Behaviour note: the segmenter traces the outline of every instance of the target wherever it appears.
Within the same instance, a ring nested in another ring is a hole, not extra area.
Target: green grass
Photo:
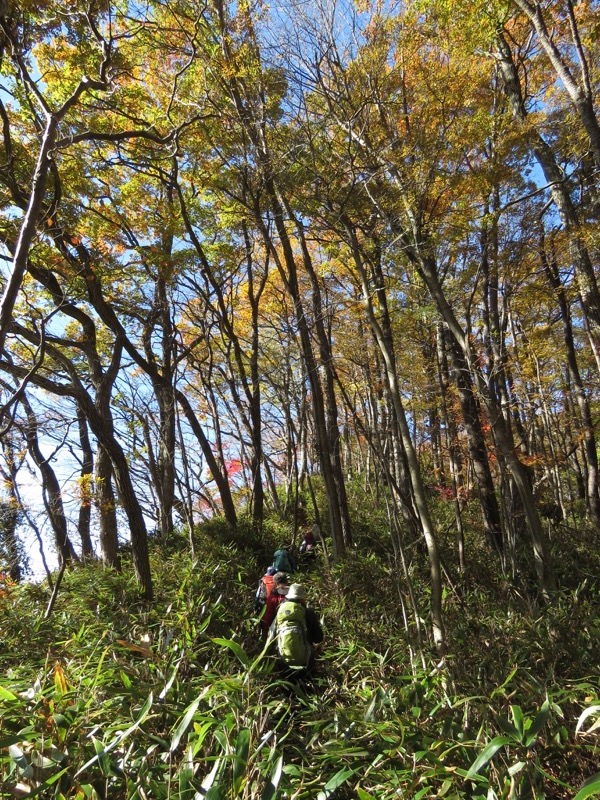
[[[599,719],[597,599],[592,591],[565,589],[548,609],[502,594],[502,585],[478,584],[473,575],[459,596],[449,592],[445,603],[451,651],[443,668],[415,646],[414,622],[404,623],[398,604],[404,589],[401,577],[380,557],[352,555],[329,573],[314,571],[301,576],[314,605],[323,613],[325,636],[311,684],[290,685],[277,674],[272,658],[262,652],[251,610],[255,584],[281,528],[262,544],[248,527],[233,540],[216,522],[199,535],[195,563],[186,554],[184,536],[166,548],[155,544],[152,556],[157,598],[150,608],[141,603],[127,564],[121,576],[96,564],[77,567],[67,574],[52,617],[42,620],[49,593],[45,586],[19,586],[0,599],[0,751],[1,797],[15,796],[17,789],[43,798],[167,799],[324,800],[414,798],[572,798],[600,764],[596,724]],[[414,581],[424,610],[427,603],[426,587],[415,568]],[[599,781],[581,790],[579,800],[600,793]]]

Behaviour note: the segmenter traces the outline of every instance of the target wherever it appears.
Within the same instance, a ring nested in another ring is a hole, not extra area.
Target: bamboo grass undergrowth
[[[446,611],[452,636],[452,649],[442,670],[430,655],[424,669],[410,654],[408,635],[397,611],[385,602],[393,595],[396,575],[376,558],[353,556],[326,574],[317,569],[301,576],[324,619],[325,634],[314,675],[307,682],[291,683],[283,678],[259,638],[250,611],[260,563],[255,549],[201,537],[194,562],[185,552],[156,545],[152,554],[158,595],[152,607],[140,602],[131,579],[91,563],[67,572],[52,617],[40,620],[47,596],[44,586],[19,586],[1,601],[0,767],[2,796],[129,799],[166,798],[335,800],[381,798],[565,798],[593,796],[598,759],[599,691],[593,664],[597,663],[595,595],[573,604],[574,592],[565,592],[544,616],[514,603],[504,611],[493,606],[483,588],[475,586],[460,607],[449,597]]]

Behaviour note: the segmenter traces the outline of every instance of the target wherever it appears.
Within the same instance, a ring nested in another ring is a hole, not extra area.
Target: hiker
[[[254,606],[254,611],[257,615],[265,604],[268,597],[273,590],[274,580],[274,576],[277,572],[277,570],[274,566],[270,566],[261,578],[256,592]]]
[[[314,559],[316,556],[316,541],[312,530],[310,530],[305,532],[303,540],[300,545],[299,554],[302,559]]]
[[[290,586],[284,601],[279,605],[275,619],[270,630],[270,634],[277,643],[277,651],[282,664],[293,674],[300,675],[311,669],[314,663],[314,645],[320,643],[324,637],[317,613],[306,606],[306,592],[303,586],[295,583]]]
[[[273,558],[273,565],[276,569],[276,571],[280,571],[292,574],[297,571],[297,565],[293,556],[288,547],[284,546],[275,551]]]
[[[260,622],[262,636],[266,639],[271,625],[276,615],[278,607],[286,598],[289,588],[289,579],[287,574],[283,572],[277,572],[273,577],[273,586],[266,600],[265,608]]]

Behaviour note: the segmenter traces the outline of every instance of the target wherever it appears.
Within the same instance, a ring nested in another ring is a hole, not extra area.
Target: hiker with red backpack
[[[255,595],[254,610],[255,614],[258,614],[266,603],[267,598],[273,590],[274,580],[274,576],[278,570],[273,566],[269,566],[264,574],[261,578]]]
[[[279,606],[286,598],[289,588],[289,579],[287,574],[283,572],[277,572],[273,577],[273,586],[266,600],[264,611],[260,621],[261,631],[263,638],[266,639],[268,635],[270,627],[276,615]]]
[[[311,669],[314,663],[314,645],[320,643],[323,639],[323,633],[318,616],[314,610],[307,607],[306,602],[307,597],[305,587],[295,583],[290,586],[284,601],[279,604],[276,616],[271,626],[269,635],[276,643],[279,659],[286,670],[292,675],[301,676]]]

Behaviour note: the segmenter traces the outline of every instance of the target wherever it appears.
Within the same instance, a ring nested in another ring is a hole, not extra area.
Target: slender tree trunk
[[[0,500],[0,537],[2,552],[11,580],[18,584],[22,578],[22,569],[19,542],[17,532],[20,514],[19,510],[20,504],[15,489],[15,483],[16,475],[6,476],[3,473],[9,498]],[[11,447],[3,445],[4,456],[11,455]],[[12,472],[11,463],[8,468]]]
[[[571,0],[567,1],[573,44],[572,50],[577,54],[582,82],[578,82],[555,42],[553,35],[549,32],[545,21],[542,3],[525,0],[512,0],[515,4],[529,19],[537,35],[539,41],[550,62],[567,93],[579,117],[583,127],[588,136],[596,165],[596,169],[600,171],[600,125],[596,116],[588,65],[579,36]]]
[[[567,184],[551,148],[539,133],[533,133],[531,148],[549,186],[551,194],[565,228],[568,233],[571,252],[576,271],[576,278],[582,307],[590,332],[590,339],[598,370],[600,373],[600,291],[590,255],[583,239],[580,234],[580,221],[568,191]],[[502,33],[498,31],[496,57],[499,64],[506,94],[511,106],[513,115],[520,123],[526,123],[528,116],[521,89],[518,72],[509,46]]]
[[[56,547],[61,561],[66,563],[79,560],[69,537],[60,484],[54,471],[48,460],[43,455],[39,443],[38,436],[39,424],[27,397],[24,393],[21,398],[27,417],[26,439],[29,452],[33,460],[40,471],[44,504],[54,534]]]
[[[547,278],[557,297],[562,320],[568,366],[572,380],[572,390],[579,409],[583,431],[583,441],[587,470],[587,500],[591,516],[596,528],[600,529],[600,505],[597,450],[591,408],[584,387],[576,355],[570,311],[562,284],[557,266],[549,261],[545,252],[544,240],[540,245],[540,254]]]
[[[3,296],[0,302],[0,352],[4,349],[5,340],[13,317],[13,311],[24,276],[27,269],[29,250],[37,229],[38,224],[43,207],[47,178],[52,158],[52,152],[56,138],[59,119],[54,115],[47,113],[45,128],[32,181],[32,185],[28,207],[25,212],[13,258],[11,273],[5,287]]]
[[[310,255],[305,237],[304,227],[301,222],[293,213],[288,204],[284,202],[287,214],[294,222],[301,246],[303,257],[303,265],[311,281],[313,314],[319,348],[320,370],[325,374],[323,383],[326,417],[326,425],[327,447],[339,513],[344,546],[352,545],[351,525],[341,458],[341,437],[338,422],[338,412],[334,384],[334,361],[330,336],[325,327],[321,288]]]
[[[175,396],[189,424],[201,447],[205,460],[218,489],[223,509],[223,513],[227,522],[233,529],[237,526],[237,516],[228,480],[218,463],[213,453],[212,448],[194,412],[187,396],[179,389],[175,389]]]
[[[149,420],[146,415],[141,421],[148,455],[149,476],[152,482],[158,503],[157,507],[158,529],[162,539],[166,540],[173,531],[173,509],[175,501],[175,413],[173,392],[171,387],[161,382],[154,386],[159,408],[158,435],[158,441],[154,444]]]
[[[446,646],[442,607],[442,584],[441,563],[436,536],[429,512],[420,468],[402,402],[397,376],[395,354],[393,350],[388,344],[381,326],[376,317],[368,281],[355,232],[349,220],[345,219],[344,224],[352,245],[353,261],[360,278],[366,315],[381,353],[385,366],[389,388],[408,466],[408,471],[416,510],[428,552],[431,580],[431,613],[433,636],[436,648],[440,655],[444,654]]]
[[[491,472],[481,421],[481,411],[474,392],[471,375],[462,353],[454,340],[450,340],[447,347],[454,379],[457,387],[466,432],[469,454],[478,486],[480,503],[483,515],[485,536],[489,545],[495,549],[502,559],[503,552],[503,540],[499,509]]]
[[[179,448],[183,474],[177,474],[177,479],[182,500],[181,501],[184,511],[183,515],[187,523],[189,531],[190,550],[193,558],[195,555],[195,549],[194,534],[195,530],[194,507],[192,488],[192,472],[183,433],[178,409],[176,407],[176,420],[179,443]]]
[[[585,482],[583,476],[583,472],[579,460],[576,434],[571,423],[578,417],[573,399],[572,384],[571,375],[566,365],[563,372],[563,390],[564,400],[565,422],[564,426],[568,444],[566,449],[575,479],[577,490],[574,498],[581,500],[586,500],[586,495]]]
[[[144,599],[151,600],[153,595],[148,546],[148,537],[143,512],[134,489],[126,457],[116,438],[110,413],[102,413],[104,402],[100,399],[98,409],[88,397],[84,398],[80,395],[79,400],[93,432],[99,443],[110,459],[119,499],[127,517],[132,549],[132,559],[136,578],[141,588]]]
[[[92,482],[94,458],[85,416],[78,405],[77,410],[77,417],[82,455],[82,460],[80,474],[80,504],[78,522],[78,530],[81,541],[83,558],[92,558],[94,554],[90,531],[92,500]]]
[[[8,498],[0,500],[0,534],[4,553],[11,579],[18,584],[22,578],[22,567],[19,541],[17,531],[20,516],[23,515],[27,519],[19,497],[17,480],[19,468],[19,464],[16,458],[11,433],[6,431],[0,441],[6,467],[0,471],[0,476],[4,482]],[[1,381],[3,387],[12,393],[12,386]],[[0,416],[0,425],[4,426],[6,418]],[[51,578],[44,557],[43,559],[50,582]]]
[[[390,434],[385,438],[390,445],[392,453],[391,463],[396,484],[400,491],[401,509],[408,528],[414,530],[415,522],[418,518],[413,489],[409,474],[409,467],[407,455],[405,451],[399,423],[395,411],[395,404],[383,353],[372,325],[370,325],[372,335],[383,362],[378,358],[378,362],[382,375],[389,412],[387,416],[389,420]],[[394,339],[388,304],[385,282],[381,264],[381,250],[376,241],[374,257],[370,263],[377,294],[377,300],[380,311],[378,320],[385,346],[390,353],[394,353],[394,366],[395,360]],[[365,286],[363,281],[362,286],[363,298]]]
[[[166,540],[173,531],[173,510],[175,499],[175,403],[172,386],[156,387],[156,395],[159,401],[160,417],[160,423],[157,464],[157,471],[160,478],[159,528],[161,537]]]
[[[95,500],[99,522],[99,537],[103,563],[120,571],[117,516],[116,515],[116,502],[112,482],[112,467],[109,455],[104,447],[99,443],[96,455],[95,472]]]
[[[150,569],[147,532],[144,516],[132,483],[127,460],[122,449],[110,431],[106,427],[102,420],[97,419],[92,427],[96,436],[100,439],[110,457],[118,493],[119,499],[127,517],[131,539],[133,565],[137,580],[141,587],[144,599],[151,600],[153,595],[152,581]]]
[[[283,263],[279,256],[279,251],[268,232],[259,213],[256,220],[261,230],[266,245],[270,250],[294,306],[300,337],[301,348],[306,375],[311,388],[312,407],[317,440],[318,455],[328,503],[330,530],[332,538],[334,560],[342,559],[346,546],[346,538],[343,525],[339,494],[332,466],[325,405],[318,367],[313,350],[308,321],[305,314],[299,286],[295,254],[285,225],[284,212],[272,181],[267,179],[268,192],[274,212],[275,223],[283,254]]]
[[[243,231],[246,255],[248,290],[248,299],[250,303],[251,313],[250,382],[244,381],[245,388],[249,404],[249,413],[251,425],[252,455],[251,463],[253,503],[252,508],[253,520],[261,528],[264,516],[265,493],[262,478],[262,465],[264,459],[262,437],[261,389],[259,363],[259,302],[266,285],[269,273],[268,262],[268,252],[263,276],[255,292],[254,260],[252,254],[252,247],[248,231],[245,226]]]
[[[460,495],[462,489],[460,452],[457,429],[453,414],[448,401],[449,396],[450,382],[445,342],[443,323],[439,322],[437,326],[437,351],[438,377],[441,401],[441,421],[446,432],[449,467],[453,493],[459,562],[460,571],[464,574],[466,570],[465,548]]]

